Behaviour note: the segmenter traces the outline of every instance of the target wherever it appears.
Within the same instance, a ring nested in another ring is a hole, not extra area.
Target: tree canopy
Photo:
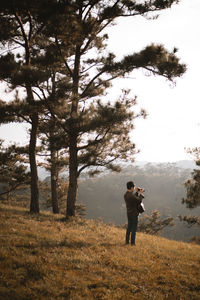
[[[28,112],[28,119],[31,125],[29,148],[29,157],[31,169],[31,212],[39,212],[37,175],[36,148],[39,127],[44,115],[48,113],[61,130],[62,147],[68,151],[69,176],[69,184],[66,215],[71,216],[75,214],[75,204],[77,196],[78,177],[83,170],[90,167],[94,175],[96,167],[105,167],[109,169],[119,170],[115,161],[133,159],[136,152],[134,144],[131,140],[129,134],[133,127],[133,120],[137,117],[146,115],[144,111],[138,114],[134,114],[135,97],[131,97],[128,91],[122,91],[121,95],[116,99],[105,100],[105,96],[116,79],[123,78],[134,70],[141,68],[147,70],[151,74],[163,76],[171,81],[183,74],[186,69],[185,65],[180,63],[176,47],[170,52],[162,45],[150,44],[140,51],[127,54],[120,60],[112,53],[107,51],[106,43],[109,37],[105,30],[109,26],[115,26],[114,21],[120,17],[133,17],[139,15],[148,18],[154,18],[159,11],[169,8],[179,2],[175,0],[156,0],[142,1],[118,0],[114,1],[96,0],[58,0],[28,1],[1,1],[0,12],[0,24],[3,29],[0,34],[0,39],[2,54],[0,58],[1,80],[6,82],[12,90],[23,88],[26,96],[16,98],[10,105],[18,104],[18,108],[14,107],[14,115],[20,113],[24,119]],[[5,110],[8,108],[5,102]]]

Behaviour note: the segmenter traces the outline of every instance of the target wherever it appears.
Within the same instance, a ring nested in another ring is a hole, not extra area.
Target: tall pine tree
[[[37,136],[39,123],[39,114],[41,111],[41,106],[38,100],[35,96],[33,87],[47,78],[45,72],[40,72],[39,68],[33,64],[33,59],[37,54],[39,47],[40,41],[45,39],[41,34],[41,25],[37,20],[37,11],[41,6],[40,1],[34,1],[33,7],[29,1],[6,1],[1,1],[0,8],[0,27],[1,25],[0,40],[1,51],[0,64],[1,71],[0,80],[6,82],[12,92],[13,91],[22,88],[26,95],[24,98],[20,92],[18,98],[10,102],[8,106],[5,102],[5,108],[1,107],[3,111],[2,116],[9,107],[10,114],[19,116],[31,125],[29,147],[29,157],[31,173],[31,192],[30,213],[39,213],[39,198],[38,177],[36,155]]]
[[[67,19],[64,14],[56,14],[59,18],[60,22],[51,31],[52,38],[55,40],[56,50],[65,65],[65,77],[71,88],[69,96],[65,102],[69,115],[63,123],[68,134],[69,158],[69,187],[67,201],[67,207],[66,216],[73,216],[75,213],[75,205],[77,194],[78,177],[81,171],[87,167],[94,166],[106,166],[113,169],[113,162],[117,159],[126,159],[134,154],[133,147],[128,134],[132,127],[132,122],[135,116],[131,110],[134,100],[130,100],[123,96],[114,103],[101,101],[107,90],[116,78],[123,78],[126,74],[131,72],[136,69],[143,68],[153,74],[163,76],[170,80],[182,75],[185,71],[185,65],[180,64],[176,54],[176,49],[169,53],[162,45],[151,45],[146,47],[138,53],[132,53],[119,60],[115,57],[114,53],[109,53],[106,49],[106,43],[108,36],[104,30],[109,26],[114,25],[114,21],[119,17],[148,16],[163,9],[168,8],[179,1],[156,0],[152,1],[82,1],[79,0],[75,1],[60,1],[58,5],[65,6],[70,14]]]

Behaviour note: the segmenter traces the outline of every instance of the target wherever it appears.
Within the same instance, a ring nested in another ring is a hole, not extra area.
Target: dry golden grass
[[[68,299],[72,300],[87,299],[107,299],[111,300],[146,299],[164,299],[195,300],[200,299],[200,246],[168,240],[164,238],[137,233],[137,247],[124,246],[125,230],[104,224],[100,221],[86,220],[78,218],[73,218],[67,222],[63,221],[61,215],[53,215],[49,213],[43,213],[37,216],[31,215],[23,208],[0,205],[0,300],[19,300]]]

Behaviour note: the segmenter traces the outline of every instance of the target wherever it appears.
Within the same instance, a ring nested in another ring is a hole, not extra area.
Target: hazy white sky
[[[192,158],[184,151],[184,147],[191,147],[200,146],[200,116],[199,118],[200,106],[199,58],[200,48],[200,0],[181,0],[179,5],[175,5],[170,9],[163,12],[157,20],[151,21],[138,17],[131,19],[120,20],[118,26],[113,27],[110,31],[109,48],[120,57],[123,55],[140,50],[147,45],[153,43],[162,43],[168,50],[172,50],[174,46],[179,49],[178,54],[182,62],[187,63],[187,73],[181,78],[176,80],[176,86],[172,87],[164,78],[154,77],[155,76],[148,77],[141,71],[133,73],[130,79],[117,80],[112,94],[118,94],[119,88],[131,88],[132,94],[138,96],[138,106],[147,110],[148,116],[146,120],[141,119],[135,122],[135,129],[132,134],[133,140],[141,151],[141,153],[137,155],[136,160],[154,161],[158,162],[169,161],[173,161]],[[27,134],[19,125],[13,125],[8,127],[0,126],[0,138],[7,140],[22,141],[28,138]]]
[[[120,20],[120,26],[112,29],[110,37],[109,47],[119,55],[139,50],[149,44],[154,43],[161,43],[170,51],[175,45],[179,50],[177,55],[181,58],[181,62],[187,63],[187,73],[181,78],[176,80],[176,86],[172,87],[165,79],[153,76],[147,77],[142,71],[132,74],[133,79],[126,79],[120,82],[118,86],[131,88],[132,92],[138,96],[138,105],[146,109],[148,114],[148,119],[136,121],[133,133],[133,140],[141,151],[135,160],[158,161],[172,161],[186,159],[192,159],[183,148],[190,147],[200,146],[200,92],[199,71],[200,63],[199,59],[200,47],[200,0],[181,0],[179,5],[175,5],[170,9],[163,12],[157,20],[150,21],[140,17],[130,20]]]

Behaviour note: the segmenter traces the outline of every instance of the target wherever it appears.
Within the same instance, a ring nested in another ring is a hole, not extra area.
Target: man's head
[[[132,181],[131,181],[127,182],[126,186],[127,184],[127,189],[129,190],[133,190],[135,186],[134,182]]]

